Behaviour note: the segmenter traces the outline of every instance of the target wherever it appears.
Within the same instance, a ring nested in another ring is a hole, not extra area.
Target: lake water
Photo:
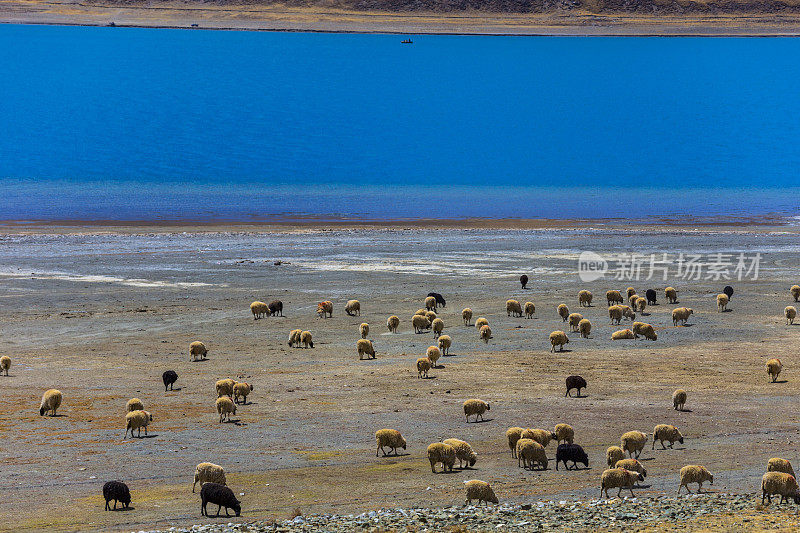
[[[617,38],[417,36],[413,45],[401,45],[399,36],[0,25],[2,79],[0,94],[0,219],[245,219],[281,214],[339,215],[369,218],[464,217],[626,217],[800,214],[800,97],[800,39]]]

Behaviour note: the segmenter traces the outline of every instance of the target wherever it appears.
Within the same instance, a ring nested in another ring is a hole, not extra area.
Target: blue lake
[[[416,36],[413,45],[401,45],[399,36],[0,25],[0,68],[0,208],[3,219],[135,219],[246,218],[280,213],[388,217],[630,217],[635,216],[800,214],[800,61],[800,39]]]

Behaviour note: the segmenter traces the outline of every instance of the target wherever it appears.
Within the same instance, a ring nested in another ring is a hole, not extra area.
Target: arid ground
[[[582,500],[597,497],[606,448],[631,428],[651,433],[654,425],[666,422],[680,427],[686,442],[666,450],[647,446],[642,457],[649,474],[640,495],[673,494],[678,489],[678,471],[684,464],[703,464],[715,474],[714,492],[756,492],[769,457],[782,456],[798,464],[800,381],[797,370],[800,323],[787,327],[782,310],[793,303],[788,288],[799,281],[800,249],[794,227],[752,231],[739,227],[688,230],[663,227],[652,229],[486,229],[414,227],[386,229],[308,228],[219,232],[142,228],[9,230],[0,239],[0,351],[13,359],[9,377],[0,377],[0,529],[137,530],[201,523],[199,495],[191,492],[194,465],[205,460],[223,465],[244,509],[240,521],[288,517],[293,511],[349,513],[385,507],[444,506],[463,503],[463,480],[478,478],[491,482],[501,501],[523,503],[539,499]],[[577,255],[586,249],[601,253],[762,254],[758,280],[660,279],[579,281]],[[569,423],[590,457],[589,470],[524,471],[511,456],[504,435],[509,426],[552,428],[557,422]],[[612,341],[604,292],[629,286],[657,289],[659,301],[641,319],[655,325],[659,340]],[[448,307],[439,310],[454,346],[429,379],[418,379],[414,363],[434,341],[433,333],[415,334],[409,320],[430,290],[444,294]],[[469,441],[480,456],[474,469],[432,475],[424,452],[428,444],[451,436]],[[255,390],[230,423],[218,423],[214,381],[227,377],[250,382]],[[564,353],[549,352],[548,333],[565,327],[554,308],[563,302],[593,322],[589,340],[572,333]],[[154,418],[147,438],[123,439],[125,402],[140,397]],[[105,513],[100,487],[111,479],[123,479],[132,490],[132,510]],[[400,429],[409,444],[400,457],[375,457],[374,431],[386,427]],[[487,345],[460,318],[464,306],[489,319],[494,336]],[[369,323],[378,359],[359,362],[355,347],[360,322]],[[465,423],[461,404],[467,398],[482,398],[492,405],[483,423]],[[41,393],[55,387],[65,395],[58,417],[39,417]],[[282,299],[285,316],[253,321],[249,303]],[[507,298],[536,303],[536,319],[506,317]],[[589,383],[584,398],[564,398],[564,377],[582,374]],[[288,332],[297,327],[313,332],[314,349],[288,348]],[[727,313],[717,313],[715,297],[727,283],[736,288]],[[695,309],[687,327],[672,327],[671,310],[680,305]],[[193,340],[202,340],[209,348],[208,360],[190,363],[187,349]],[[777,383],[770,383],[763,364],[771,357],[781,358],[785,368]],[[688,390],[687,412],[673,411],[670,394],[678,387]],[[180,375],[174,392],[164,392],[160,374],[170,368]],[[317,318],[316,302],[329,299],[335,303],[333,319]],[[592,307],[578,310],[577,292],[585,287],[596,295]],[[362,317],[348,317],[342,307],[351,297],[361,301]],[[666,284],[678,288],[679,304],[668,305],[662,293]],[[402,318],[399,334],[389,334],[384,324],[392,313]],[[523,272],[530,276],[529,290],[521,290],[518,279]]]

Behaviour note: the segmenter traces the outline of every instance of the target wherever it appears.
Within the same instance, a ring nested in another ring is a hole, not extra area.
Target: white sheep
[[[788,460],[780,458],[772,458],[768,460],[768,465],[767,472],[781,472],[789,474],[796,477],[793,468],[791,464]]]
[[[533,302],[526,302],[524,305],[524,312],[527,319],[531,319],[535,313],[535,306]]]
[[[578,326],[579,322],[584,318],[580,313],[571,313],[568,317],[568,324],[572,332],[578,332]]]
[[[664,443],[665,441],[669,442],[669,447],[673,449],[674,442],[677,441],[681,444],[684,444],[684,439],[677,427],[667,424],[660,424],[655,426],[653,434],[653,438],[652,449],[654,449],[656,441],[660,442],[662,449],[666,449]]]
[[[587,290],[581,290],[578,294],[579,306],[584,307],[591,307],[591,303],[593,298],[593,296],[591,292]]]
[[[465,326],[470,326],[470,322],[472,318],[473,314],[471,308],[466,308],[462,310],[462,318],[464,322]]]
[[[622,303],[625,301],[621,295],[620,291],[616,290],[609,290],[606,294],[608,305],[610,308],[614,304],[618,303]]]
[[[621,340],[634,339],[635,337],[633,331],[630,329],[622,329],[624,330],[619,330],[612,333],[612,340]]]
[[[292,347],[296,346],[299,347],[301,341],[300,341],[302,330],[300,329],[291,330],[288,343],[289,346]]]
[[[684,326],[688,320],[689,316],[693,314],[693,309],[684,307],[673,309],[672,315],[673,325],[677,326],[678,322],[682,322]]]
[[[795,302],[796,302],[800,301],[800,285],[794,285],[790,288],[790,292]]]
[[[416,367],[418,372],[418,378],[428,378],[428,373],[431,368],[431,361],[427,358],[418,358],[416,363]]]
[[[621,437],[621,449],[629,454],[630,457],[634,457],[638,459],[647,441],[647,434],[636,430],[635,430],[624,433]]]
[[[204,483],[210,482],[222,485],[226,485],[226,478],[224,469],[220,466],[209,462],[204,462],[197,465],[195,470],[194,481],[192,487],[192,491],[194,494],[196,485],[199,481],[201,488]]]
[[[229,378],[218,380],[215,384],[215,389],[217,393],[218,398],[223,396],[227,396],[232,398],[233,394],[234,386],[236,385],[236,381]]]
[[[388,455],[383,448],[386,447],[390,449],[396,455],[400,454],[396,451],[400,448],[406,450],[406,441],[402,436],[400,432],[394,429],[379,429],[375,434],[377,444],[376,457],[378,457],[378,451],[382,452],[384,456]]]
[[[562,319],[562,321],[566,322],[570,313],[568,308],[567,305],[562,303],[558,305],[557,310],[557,311],[559,315]]]
[[[551,440],[557,440],[558,437],[556,433],[542,429],[531,429],[529,428],[522,431],[520,438],[526,438],[534,440],[546,448]]]
[[[444,322],[441,318],[437,318],[432,321],[431,326],[434,334],[434,338],[438,338],[442,334],[444,327]]]
[[[484,341],[487,345],[489,341],[492,337],[492,333],[491,329],[488,325],[484,325],[480,328],[479,335],[480,339]]]
[[[557,330],[550,334],[549,338],[551,345],[551,352],[556,352],[555,347],[559,345],[559,351],[563,351],[563,346],[569,342],[567,335],[563,331]]]
[[[270,313],[268,305],[266,303],[259,301],[255,301],[250,304],[250,309],[253,315],[255,320],[269,316]]]
[[[425,331],[430,329],[431,325],[427,317],[422,315],[414,315],[412,318],[412,324],[416,333],[421,333]]]
[[[617,462],[625,458],[625,452],[618,446],[611,446],[607,448],[606,452],[607,466],[614,468]]]
[[[221,424],[226,418],[229,422],[231,419],[231,415],[236,415],[236,406],[232,400],[228,397],[223,396],[216,400],[216,408],[219,415],[219,420]]]
[[[671,287],[666,287],[665,290],[665,296],[668,301],[668,303],[672,304],[677,303],[677,292],[675,288]]]
[[[617,497],[621,497],[621,492],[624,488],[630,490],[632,496],[635,496],[632,489],[636,485],[638,481],[644,481],[643,475],[637,472],[627,470],[623,468],[612,468],[604,471],[601,476],[601,491],[600,496],[602,497],[604,491],[607,498],[609,497],[608,488],[619,488]]]
[[[498,504],[500,502],[491,487],[487,482],[479,480],[470,480],[465,482],[466,496],[465,505],[471,505],[473,500],[478,500],[478,505],[482,502]]]
[[[680,495],[681,488],[685,486],[688,492],[692,493],[688,486],[689,483],[698,483],[698,493],[702,491],[702,483],[708,481],[713,485],[713,474],[707,470],[703,465],[686,465],[680,469],[680,483],[678,491]]]
[[[253,385],[249,384],[245,382],[239,382],[234,385],[233,391],[233,395],[234,403],[239,403],[239,399],[241,398],[241,403],[246,405],[248,395],[254,390]]]
[[[139,410],[144,410],[143,402],[138,398],[131,398],[126,404],[126,413],[127,413]]]
[[[441,356],[441,352],[438,347],[434,346],[429,346],[426,351],[426,357],[430,360],[432,368],[436,368],[437,367],[436,363]]]
[[[729,302],[729,297],[725,294],[719,294],[716,298],[719,313],[720,312],[726,311],[726,307]]]
[[[126,429],[123,441],[127,436],[129,430],[133,439],[133,431],[138,429],[137,437],[141,437],[141,430],[143,427],[145,431],[145,435],[147,435],[147,427],[153,419],[152,415],[148,412],[143,410],[137,410],[126,414]]]
[[[483,326],[489,324],[487,319],[484,317],[479,317],[475,322],[475,327],[478,331]]]
[[[369,325],[366,323],[361,323],[359,327],[359,331],[362,339],[366,339],[369,333]]]
[[[437,303],[436,298],[432,296],[427,296],[429,297],[426,297],[424,302],[426,310],[431,310],[436,311],[437,309]]]
[[[302,331],[300,336],[300,340],[304,348],[314,348],[314,344],[312,339],[312,335],[310,331]]]
[[[483,414],[490,409],[489,403],[479,399],[468,399],[463,404],[464,413],[466,418],[466,421],[469,422],[469,417],[474,415],[476,423],[479,417],[483,421]]]
[[[456,456],[459,462],[459,468],[464,468],[464,465],[474,466],[477,460],[477,455],[469,444],[465,441],[453,438],[442,440],[442,443],[449,445],[455,450]]]
[[[400,320],[398,316],[392,315],[387,320],[387,329],[392,333],[396,333],[400,323]]]
[[[449,350],[452,344],[451,336],[446,335],[441,335],[438,339],[438,346],[441,351],[442,355],[446,356],[449,355]]]
[[[792,306],[787,306],[784,311],[785,317],[787,321],[787,325],[793,325],[794,319],[796,318],[797,312],[796,308]]]
[[[545,448],[540,444],[532,439],[520,438],[516,444],[516,453],[518,460],[518,466],[527,469],[533,469],[535,465],[539,465],[545,471],[548,465],[548,459],[546,455]]]
[[[556,434],[556,439],[559,444],[563,441],[569,444],[573,444],[574,440],[574,429],[569,425],[564,423],[560,423],[555,426],[554,431],[555,436]]]
[[[190,344],[189,350],[190,360],[192,361],[196,361],[198,357],[202,360],[206,359],[208,351],[206,347],[203,342],[195,341]]]
[[[0,374],[4,374],[7,378],[11,363],[11,358],[8,356],[2,356],[0,359]]]
[[[40,416],[44,416],[47,412],[52,412],[51,416],[56,416],[56,410],[61,406],[63,395],[58,389],[48,389],[43,395],[40,406]]]
[[[630,471],[636,472],[640,474],[646,478],[647,474],[646,468],[637,459],[629,458],[624,458],[617,461],[613,468],[623,468]]]
[[[357,300],[350,300],[346,302],[345,311],[348,316],[361,316],[361,311],[360,302]]]
[[[634,334],[634,338],[639,338],[637,337],[642,336],[649,340],[653,341],[657,340],[657,335],[652,325],[647,323],[639,322],[634,322],[631,328]]]
[[[512,457],[516,457],[516,444],[521,437],[522,433],[524,432],[524,428],[518,427],[510,427],[506,432],[507,441],[512,454]]]
[[[611,320],[612,325],[616,324],[619,325],[623,316],[623,310],[622,306],[618,305],[611,305],[608,309],[609,316]]]
[[[771,504],[772,495],[781,495],[780,504],[792,497],[796,503],[800,504],[800,494],[798,494],[799,488],[795,477],[789,474],[781,472],[767,472],[762,477],[762,505],[766,497]]]
[[[782,370],[782,364],[780,359],[774,358],[768,360],[766,364],[766,369],[774,384],[777,380],[778,376]]]
[[[636,295],[636,290],[632,287],[628,287],[626,290],[626,295],[629,300],[631,296]]]
[[[427,454],[431,467],[432,472],[436,474],[435,465],[441,462],[443,466],[442,473],[449,471],[452,472],[456,458],[456,454],[455,449],[451,446],[442,442],[431,443],[427,448]]]
[[[590,334],[592,325],[589,320],[584,318],[579,321],[578,326],[578,330],[582,338],[589,338]]]
[[[643,314],[645,309],[647,305],[647,299],[643,297],[638,297],[635,302],[635,309],[641,314]]]
[[[522,317],[523,313],[521,305],[519,301],[513,299],[509,299],[506,303],[507,316]]]
[[[687,394],[685,390],[681,389],[676,389],[673,393],[672,397],[674,409],[679,411],[683,411],[687,398]]]
[[[363,360],[365,354],[369,357],[366,358],[376,359],[376,355],[372,341],[367,339],[359,339],[357,342],[357,351],[359,356],[359,360]]]

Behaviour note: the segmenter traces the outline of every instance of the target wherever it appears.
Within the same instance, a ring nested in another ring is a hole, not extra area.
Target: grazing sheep
[[[437,318],[432,321],[432,329],[434,334],[434,338],[438,338],[442,334],[444,327],[444,323],[441,318]]]
[[[56,412],[62,402],[62,393],[56,389],[48,389],[43,395],[40,406],[40,416],[44,416],[47,412],[52,412],[51,416],[56,416]]]
[[[556,469],[557,471],[559,462],[563,462],[566,470],[570,469],[566,461],[572,461],[573,463],[572,469],[577,469],[577,463],[579,462],[584,464],[588,468],[589,463],[588,456],[582,447],[576,444],[561,444],[557,447],[556,456]]]
[[[223,467],[209,462],[198,463],[195,470],[194,481],[192,487],[192,493],[194,493],[196,485],[199,481],[201,488],[204,483],[211,482],[222,485],[226,485],[226,476]]]
[[[621,449],[629,454],[630,457],[634,457],[638,459],[647,442],[647,434],[636,430],[635,430],[624,433],[621,437]]]
[[[535,465],[541,466],[542,470],[546,470],[548,466],[548,461],[544,447],[540,444],[532,439],[520,438],[516,445],[516,453],[518,460],[518,466],[527,469],[533,469]]]
[[[584,307],[591,307],[591,303],[593,298],[593,296],[591,292],[587,290],[580,290],[578,296],[579,306]]]
[[[318,302],[316,312],[319,317],[324,318],[332,317],[333,307],[333,302],[329,301]]]
[[[247,403],[247,397],[254,389],[252,385],[245,382],[235,383],[233,390],[234,396],[234,403],[239,403],[239,398],[241,398],[241,402],[243,405]]]
[[[787,321],[787,325],[793,325],[794,319],[796,318],[797,312],[796,308],[792,306],[787,306],[784,311],[785,317]],[[0,359],[0,367],[2,364],[2,359]]]
[[[441,294],[433,292],[429,292],[431,293],[428,293],[427,297],[433,297],[436,299],[436,303],[442,307],[446,307],[446,302],[444,298]]]
[[[623,316],[623,310],[622,306],[618,305],[613,305],[607,309],[610,317],[612,325],[616,324],[619,325]]]
[[[266,303],[259,301],[255,301],[250,304],[250,309],[254,317],[254,320],[268,316],[270,314],[268,305]]]
[[[632,489],[638,481],[644,481],[644,477],[640,473],[627,470],[623,468],[612,468],[604,471],[601,476],[601,498],[604,492],[609,499],[608,488],[619,488],[617,497],[621,497],[621,492],[624,488],[630,490],[632,496],[635,496]]]
[[[551,440],[557,439],[557,435],[550,431],[544,429],[535,429],[524,429],[519,437],[522,438],[531,439],[537,442],[546,448]]]
[[[635,310],[637,306],[637,304],[639,297],[636,293],[628,297],[628,304],[631,308]]]
[[[646,292],[646,296],[647,304],[651,305],[655,305],[657,301],[657,294],[655,290],[653,289],[648,289]]]
[[[531,319],[535,313],[535,304],[532,302],[526,302],[524,305],[524,312],[527,319]]]
[[[563,351],[563,345],[569,343],[567,336],[563,331],[557,330],[550,334],[549,338],[551,345],[551,352],[556,352],[555,348],[558,344],[559,348],[559,351]]]
[[[359,360],[363,360],[363,356],[367,355],[369,359],[375,359],[376,355],[372,341],[367,339],[359,339],[357,342],[357,351],[359,356]]]
[[[588,387],[586,381],[582,376],[576,375],[571,375],[566,378],[566,390],[565,397],[570,396],[571,389],[577,389],[577,397],[581,397],[581,389]]]
[[[671,449],[673,446],[675,441],[677,441],[681,444],[685,443],[683,437],[679,430],[675,426],[666,424],[660,424],[655,426],[653,434],[653,438],[652,449],[654,449],[657,440],[661,442],[662,449],[666,449],[664,442],[668,441]]]
[[[582,338],[589,338],[592,326],[590,321],[584,318],[579,321],[578,326],[578,330]]]
[[[484,317],[480,317],[476,320],[475,325],[476,329],[480,330],[481,326],[488,325],[488,320]]]
[[[310,331],[302,331],[300,337],[300,341],[306,349],[310,348],[314,349],[314,344],[312,340],[312,335]]]
[[[162,374],[162,378],[165,388],[165,393],[169,387],[169,390],[174,390],[174,383],[177,381],[178,377],[177,373],[173,370],[167,370]]]
[[[524,274],[520,276],[521,289],[527,289],[527,284],[529,280],[528,276]]]
[[[236,381],[229,378],[225,378],[217,381],[215,385],[215,389],[217,393],[218,397],[227,396],[231,398],[233,397],[233,392]]]
[[[432,473],[436,473],[435,466],[438,463],[442,463],[443,467],[442,471],[443,473],[448,471],[452,472],[456,458],[456,454],[455,449],[451,446],[442,442],[431,443],[427,448],[427,454],[431,467]]]
[[[429,297],[426,297],[424,302],[426,310],[433,310],[433,311],[437,310],[437,303],[436,298],[432,296],[427,296]]]
[[[105,483],[102,490],[105,501],[105,511],[111,510],[109,501],[114,500],[114,505],[113,510],[116,510],[118,502],[122,504],[123,509],[127,509],[129,507],[131,500],[130,492],[128,487],[123,481],[110,481]]]
[[[693,309],[689,308],[681,307],[673,310],[672,315],[673,325],[677,326],[678,322],[682,322],[684,326],[688,320],[689,316],[693,314]]]
[[[800,301],[800,285],[794,285],[790,288],[790,292],[795,302],[796,302]]]
[[[635,339],[635,335],[631,329],[622,329],[624,330],[619,330],[612,333],[612,340],[620,340]]]
[[[241,502],[237,500],[232,490],[224,485],[211,482],[201,485],[201,515],[209,517],[207,509],[207,503],[219,505],[216,516],[219,516],[222,507],[226,507],[226,517],[230,517],[229,509],[232,509],[237,517],[241,514]]]
[[[625,302],[619,290],[609,290],[606,294],[607,302],[609,307],[616,303],[620,303]]]
[[[788,460],[780,458],[772,458],[768,460],[768,465],[767,472],[781,472],[789,474],[795,477],[795,474],[791,464]]]
[[[470,324],[473,314],[471,308],[466,308],[462,310],[462,317],[465,326],[470,326]]]
[[[291,348],[295,346],[299,347],[300,343],[300,338],[302,333],[302,329],[295,329],[291,330],[289,339],[288,344]]]
[[[153,419],[152,415],[148,412],[143,410],[132,411],[126,414],[126,429],[123,441],[127,436],[129,430],[133,439],[133,431],[138,429],[137,437],[141,438],[141,429],[144,428],[146,436],[148,434],[147,427]]]
[[[781,495],[780,503],[782,503],[790,498],[794,499],[796,504],[800,504],[800,494],[798,494],[799,488],[794,476],[781,472],[767,472],[762,477],[762,505],[766,498],[771,503],[772,495]]]
[[[563,441],[569,444],[573,444],[574,438],[574,429],[569,425],[564,423],[560,423],[555,426],[554,431],[556,439],[559,444]]]
[[[431,368],[431,361],[427,358],[418,358],[416,364],[417,369],[419,378],[428,378],[428,373]]]
[[[636,315],[634,311],[631,307],[626,305],[621,305],[623,306],[620,306],[622,310],[622,316],[632,321],[636,319]]]
[[[771,378],[774,384],[777,380],[778,376],[782,370],[782,364],[780,359],[774,358],[768,360],[766,364],[766,369]]]
[[[499,501],[492,488],[487,482],[479,480],[470,480],[465,482],[466,494],[465,505],[471,505],[472,500],[478,500],[478,505],[482,502],[498,504]],[[525,276],[527,283],[527,277]]]
[[[562,319],[562,321],[566,322],[570,313],[569,312],[567,305],[562,303],[558,305],[557,310],[557,311],[559,315]]]
[[[438,360],[441,356],[441,352],[438,347],[434,346],[429,346],[426,352],[426,356],[431,363],[432,368],[436,368],[436,364]]]
[[[729,302],[729,297],[724,294],[720,294],[716,297],[718,309],[719,312],[722,312],[726,310],[726,307]]]
[[[647,339],[653,341],[657,340],[657,335],[652,325],[647,323],[639,322],[634,322],[631,328],[634,334],[634,339],[641,335]]]
[[[231,415],[236,415],[236,406],[230,398],[222,396],[216,400],[216,408],[219,415],[219,419],[220,423],[227,419],[230,423]]]
[[[625,458],[625,452],[620,447],[616,446],[611,446],[607,448],[606,454],[607,466],[614,468],[617,462]]]
[[[644,311],[647,305],[647,301],[646,298],[640,297],[638,297],[635,302],[636,306],[635,308],[640,314],[644,314]]]
[[[412,318],[412,324],[416,333],[422,333],[426,330],[430,330],[431,324],[427,317],[420,315],[414,315]]]
[[[509,299],[506,303],[507,316],[522,317],[523,313],[521,305],[519,301],[513,299]]]
[[[474,414],[476,423],[479,417],[483,421],[483,414],[490,409],[489,403],[479,399],[469,399],[464,402],[463,405],[464,412],[467,422],[469,422],[469,417]]]
[[[492,337],[492,333],[491,328],[487,325],[485,325],[480,328],[479,335],[481,340],[488,344],[489,339],[493,338]]]
[[[630,300],[630,297],[636,294],[636,290],[632,287],[628,287],[626,290],[626,295]]]
[[[348,316],[360,316],[361,314],[360,302],[357,300],[348,300],[345,306],[345,311]]]
[[[425,315],[425,316],[429,321],[432,324],[435,319],[437,318],[437,314],[435,312],[431,311],[427,311]]]
[[[683,411],[687,398],[687,394],[685,390],[681,389],[676,389],[673,394],[672,397],[674,409],[679,411]]]
[[[144,410],[143,402],[138,398],[131,398],[126,405],[126,413],[127,413],[139,410]]]
[[[5,376],[8,376],[8,372],[10,368],[11,364],[11,358],[8,356],[3,356],[1,357],[0,358],[0,373],[4,373]]]
[[[392,333],[396,333],[400,323],[400,320],[398,316],[392,315],[387,320],[387,329]]]
[[[583,320],[583,316],[579,313],[571,313],[568,317],[568,324],[572,332],[578,332],[578,326],[581,320]]]
[[[268,304],[269,314],[273,316],[283,316],[282,312],[283,308],[283,303],[279,300],[274,300]]]
[[[647,472],[644,466],[637,459],[630,458],[618,460],[615,464],[613,468],[623,468],[627,470],[636,472],[641,474],[645,479],[647,476]]]
[[[449,350],[451,346],[452,342],[451,338],[447,335],[441,335],[438,339],[438,346],[441,351],[442,355],[446,356],[449,355]]]
[[[202,360],[206,359],[208,351],[206,347],[203,342],[195,341],[190,344],[189,350],[190,360],[192,361],[196,361],[198,357]]]
[[[359,331],[362,339],[366,339],[368,335],[369,331],[369,325],[366,323],[362,323],[359,327]]]
[[[666,287],[665,290],[665,296],[668,301],[668,302],[672,304],[677,303],[677,292],[675,288],[671,287]]]
[[[455,451],[456,457],[459,462],[459,468],[462,469],[467,465],[470,467],[474,466],[477,460],[477,455],[469,444],[462,440],[452,438],[443,440],[443,443],[452,447]]]
[[[402,436],[400,432],[394,429],[381,429],[375,432],[376,443],[377,441],[376,458],[379,451],[383,453],[383,457],[389,455],[384,451],[384,447],[390,448],[395,455],[398,455],[398,448],[406,449],[406,441]]]
[[[426,316],[427,312],[427,310],[425,309],[418,309],[415,313],[415,315]]]
[[[698,493],[702,492],[702,486],[703,482],[708,481],[713,485],[713,475],[704,466],[698,465],[686,465],[680,469],[680,483],[678,493],[679,495],[682,487],[686,487],[688,493],[692,493],[688,486],[689,483],[698,483]]]
[[[520,427],[510,427],[506,432],[507,441],[512,454],[512,457],[516,457],[516,444],[521,437],[524,429]]]

